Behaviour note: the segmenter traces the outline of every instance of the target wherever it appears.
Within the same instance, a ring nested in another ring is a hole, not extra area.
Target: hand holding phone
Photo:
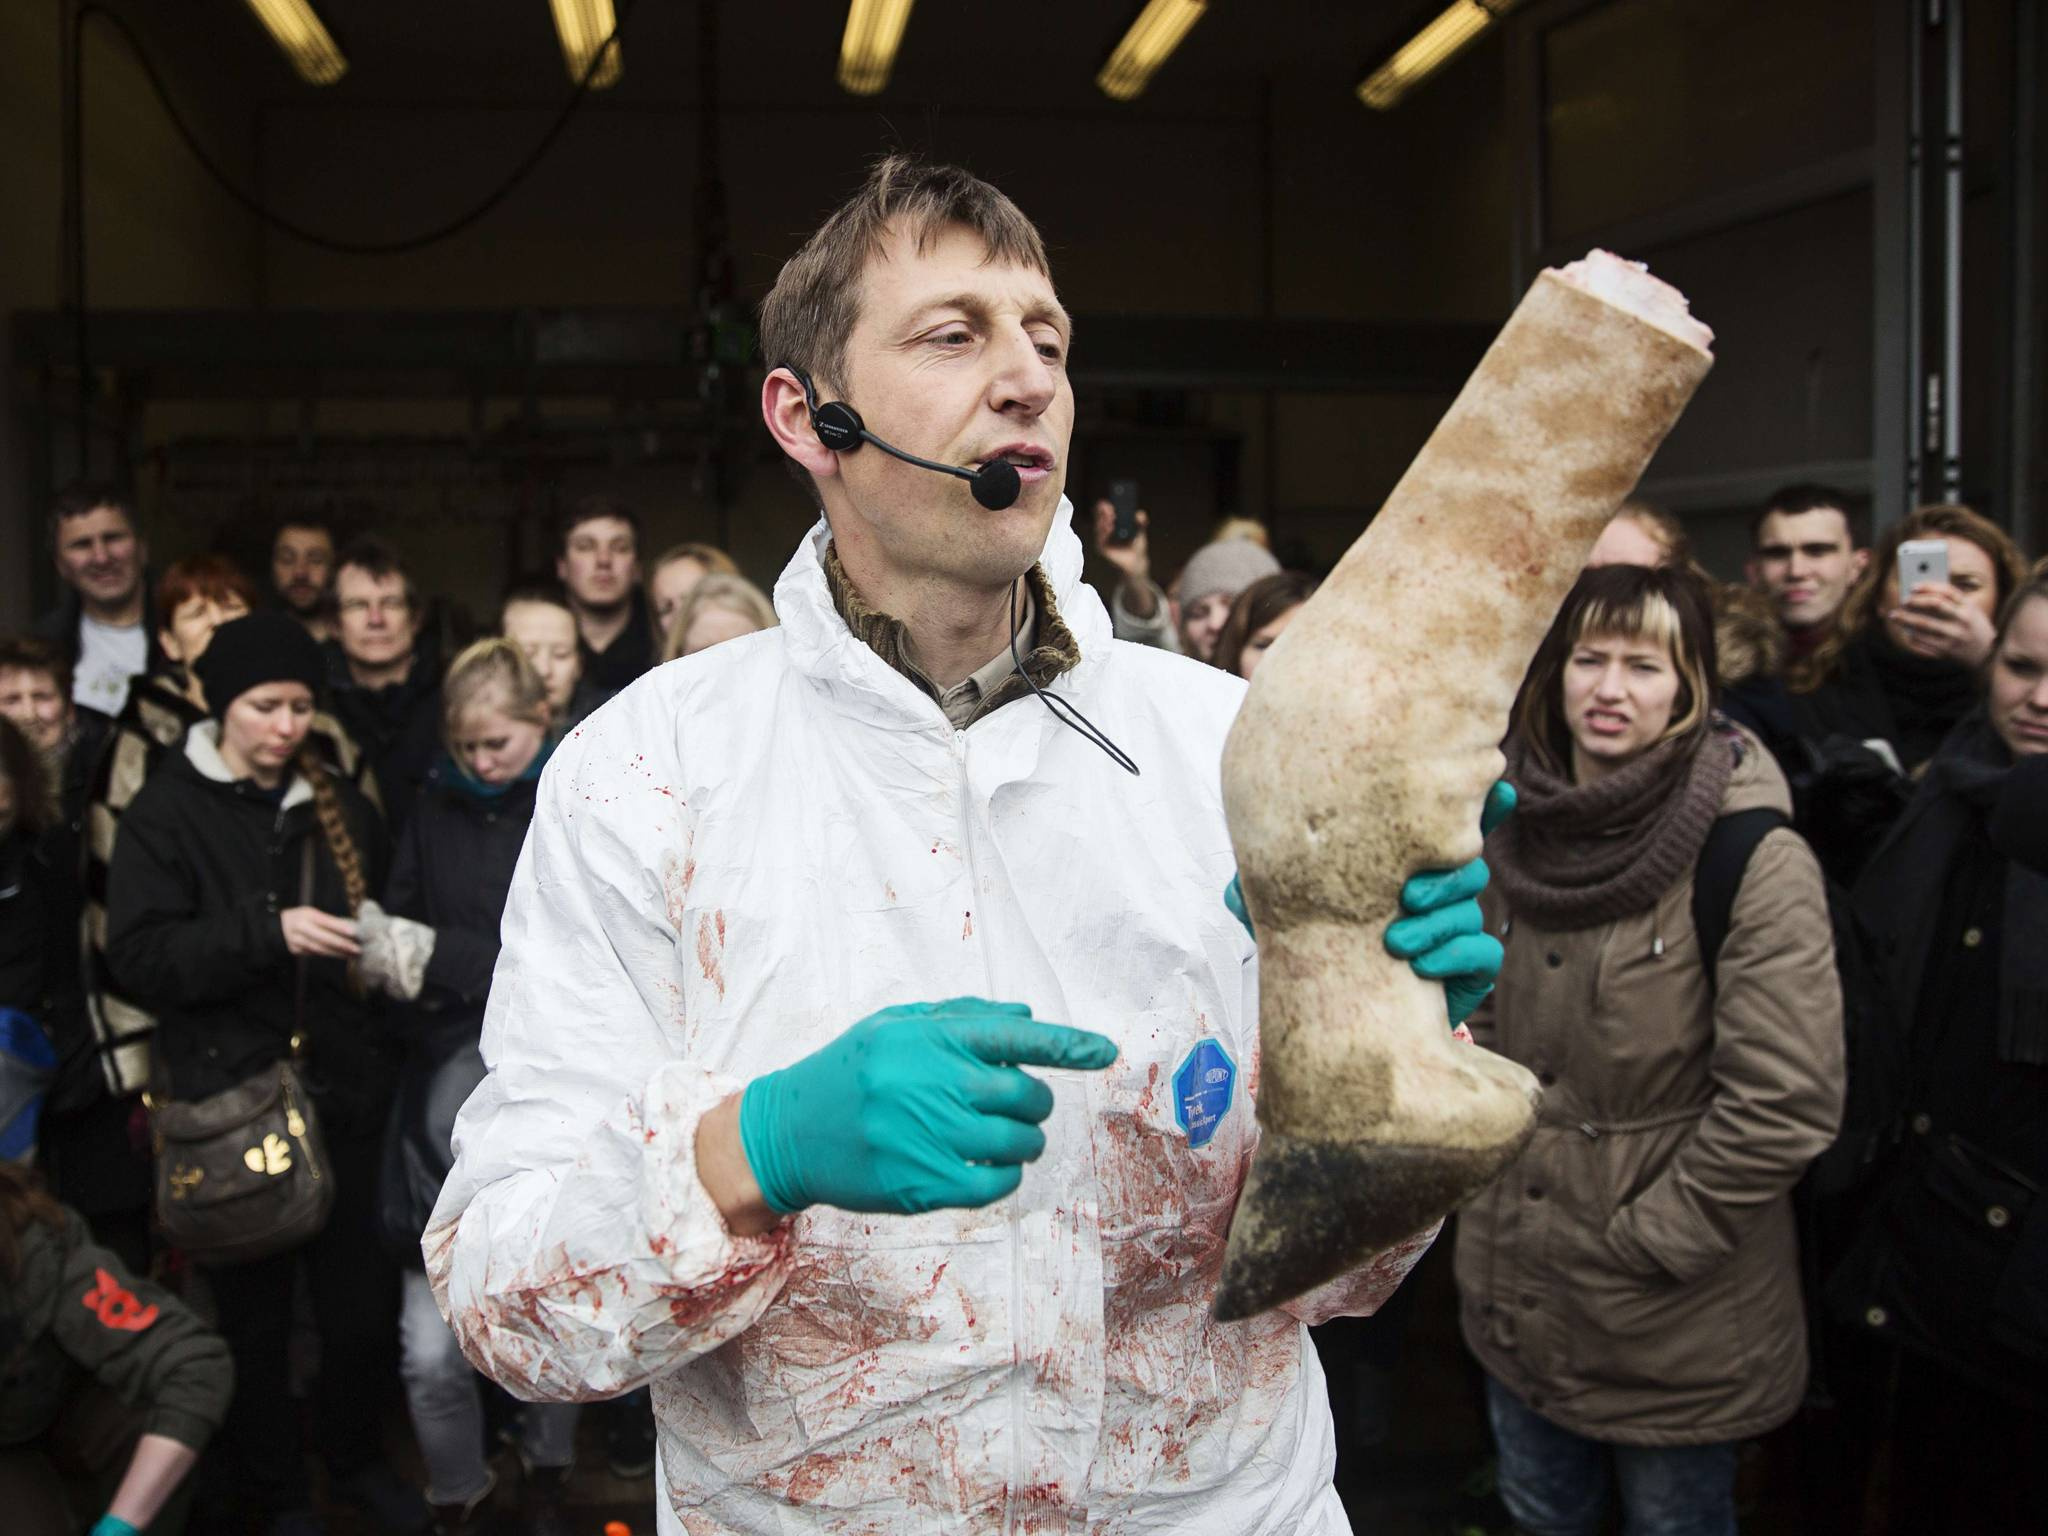
[[[1139,497],[1139,483],[1134,479],[1116,479],[1111,482],[1109,499],[1113,510],[1113,521],[1110,536],[1111,543],[1126,544],[1133,542],[1141,531],[1137,517]]]

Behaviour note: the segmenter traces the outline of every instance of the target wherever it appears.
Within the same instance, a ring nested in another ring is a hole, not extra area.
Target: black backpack
[[[1864,941],[1850,909],[1846,890],[1823,874],[1843,1007],[1843,1024],[1848,1086],[1842,1131],[1835,1143],[1814,1162],[1803,1182],[1805,1192],[1818,1197],[1842,1192],[1858,1183],[1881,1152],[1889,1122],[1884,1107],[1876,1103],[1885,1076],[1867,1056],[1881,1048]],[[1711,828],[1697,862],[1690,908],[1710,991],[1717,991],[1718,959],[1732,921],[1732,910],[1755,848],[1773,831],[1794,823],[1775,809],[1759,808],[1722,817]]]

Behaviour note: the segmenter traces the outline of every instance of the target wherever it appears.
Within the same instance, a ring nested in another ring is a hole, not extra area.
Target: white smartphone
[[[1946,540],[1907,540],[1898,549],[1898,585],[1901,602],[1916,588],[1923,585],[1946,585],[1949,580],[1948,550]]]

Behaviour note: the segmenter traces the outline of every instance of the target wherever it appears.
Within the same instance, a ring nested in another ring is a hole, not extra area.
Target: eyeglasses
[[[338,610],[342,615],[363,616],[373,613],[400,618],[409,612],[409,602],[403,595],[372,599],[356,598],[342,600],[338,605]]]

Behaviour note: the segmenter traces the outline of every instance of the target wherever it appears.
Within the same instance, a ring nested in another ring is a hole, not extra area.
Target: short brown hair
[[[195,597],[210,598],[216,603],[232,597],[253,613],[259,600],[256,588],[241,568],[225,555],[210,553],[185,558],[171,564],[160,578],[155,596],[157,621],[167,626],[178,608]]]
[[[1664,741],[1708,730],[1715,704],[1718,657],[1714,620],[1705,581],[1688,568],[1613,565],[1587,569],[1578,577],[1530,665],[1511,715],[1512,728],[1550,772],[1569,776],[1572,759],[1572,740],[1562,706],[1562,678],[1570,655],[1587,635],[1643,636],[1665,645],[1681,681]]]
[[[142,532],[132,499],[118,487],[109,482],[75,481],[58,491],[49,505],[47,528],[52,547],[56,547],[61,524],[70,519],[85,516],[103,507],[119,513],[134,535],[140,539]]]
[[[61,652],[40,639],[18,635],[0,636],[0,672],[19,671],[45,674],[51,678],[59,694],[68,700],[71,696],[73,681],[72,668]]]
[[[870,258],[880,253],[891,225],[900,221],[921,253],[951,225],[969,229],[983,241],[990,261],[1028,267],[1050,277],[1044,244],[1035,226],[1005,194],[958,166],[926,164],[910,156],[895,153],[878,162],[861,185],[784,264],[760,311],[762,355],[771,368],[784,366],[803,371],[822,385],[842,386],[846,346],[859,316],[863,273]]]
[[[567,554],[571,534],[582,524],[602,519],[615,519],[626,523],[633,532],[636,557],[638,553],[643,530],[641,517],[634,507],[620,498],[604,493],[593,493],[577,498],[558,520],[556,525],[558,554]]]

